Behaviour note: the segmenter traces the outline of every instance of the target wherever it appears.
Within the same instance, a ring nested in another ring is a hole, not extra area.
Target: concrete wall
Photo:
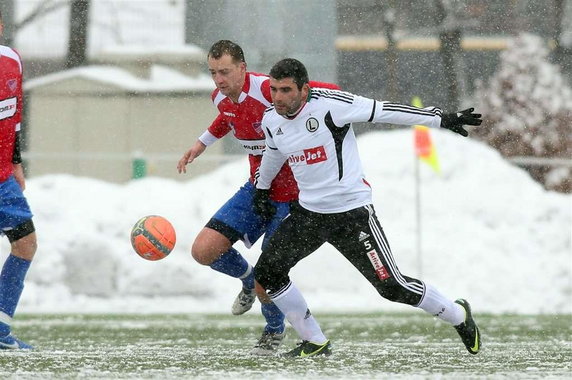
[[[148,174],[179,179],[187,179],[191,176],[203,173],[217,166],[217,161],[208,160],[209,156],[223,154],[223,144],[218,143],[210,147],[202,158],[192,164],[190,172],[183,176],[176,172],[176,162],[217,115],[210,99],[210,92],[191,92],[136,94],[111,89],[105,85],[79,79],[72,79],[28,91],[27,118],[28,159],[27,166],[30,176],[58,173],[65,173],[80,176],[88,176],[115,182],[124,182],[132,178],[132,156],[136,151],[147,158]]]

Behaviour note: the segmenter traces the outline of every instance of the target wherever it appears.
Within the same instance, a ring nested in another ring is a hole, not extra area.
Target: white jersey
[[[418,108],[400,104],[378,101],[338,90],[312,89],[309,100],[292,120],[278,114],[272,106],[267,109],[261,122],[266,136],[266,149],[263,154],[262,162],[255,176],[256,188],[268,189],[273,179],[286,160],[289,164],[300,189],[299,202],[302,207],[317,213],[339,213],[367,205],[372,203],[371,188],[365,179],[358,151],[356,139],[351,123],[356,122],[373,122],[406,125],[420,124],[435,128],[440,126],[442,110],[436,107]]]

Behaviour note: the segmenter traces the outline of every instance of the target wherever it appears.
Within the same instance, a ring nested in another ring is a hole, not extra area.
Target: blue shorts
[[[0,183],[0,232],[11,229],[23,223],[32,219],[32,214],[28,204],[20,186],[16,181],[14,176],[10,176],[6,181]]]
[[[276,230],[283,219],[289,214],[290,202],[279,202],[271,201],[277,210],[275,216],[269,221],[263,221],[258,214],[254,213],[253,198],[256,189],[252,183],[248,182],[236,192],[234,196],[227,201],[215,214],[207,224],[206,226],[215,230],[221,233],[225,236],[233,243],[241,239],[249,249],[264,233],[265,236],[261,247],[265,247],[270,237]]]

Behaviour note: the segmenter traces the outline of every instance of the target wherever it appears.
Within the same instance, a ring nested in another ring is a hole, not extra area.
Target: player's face
[[[215,84],[221,93],[229,97],[236,102],[241,92],[245,81],[246,65],[244,62],[234,63],[232,57],[227,54],[223,54],[218,60],[211,57],[208,58],[208,67]]]
[[[278,80],[271,77],[270,80],[270,87],[272,100],[276,111],[279,115],[291,115],[297,112],[304,103],[308,95],[309,87],[307,83],[300,90],[292,78],[286,78]]]

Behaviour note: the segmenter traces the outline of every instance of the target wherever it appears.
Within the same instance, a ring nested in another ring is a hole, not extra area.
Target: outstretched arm
[[[206,150],[206,148],[226,135],[231,130],[220,114],[219,114],[206,131],[202,134],[191,148],[187,151],[184,154],[177,164],[177,169],[179,173],[186,173],[186,165],[191,163]]]
[[[199,156],[205,151],[207,146],[198,139],[193,146],[187,151],[184,154],[177,164],[177,169],[179,173],[186,173],[186,165],[191,163]]]
[[[336,125],[343,125],[347,123],[358,122],[368,122],[387,123],[399,125],[425,125],[429,127],[435,128],[442,127],[467,137],[468,133],[463,127],[463,125],[479,125],[482,123],[481,114],[473,113],[474,108],[470,108],[456,113],[444,113],[440,108],[434,107],[419,108],[403,104],[379,101],[345,92],[330,90],[321,90],[331,98],[335,100],[336,112],[332,112],[334,121]]]

